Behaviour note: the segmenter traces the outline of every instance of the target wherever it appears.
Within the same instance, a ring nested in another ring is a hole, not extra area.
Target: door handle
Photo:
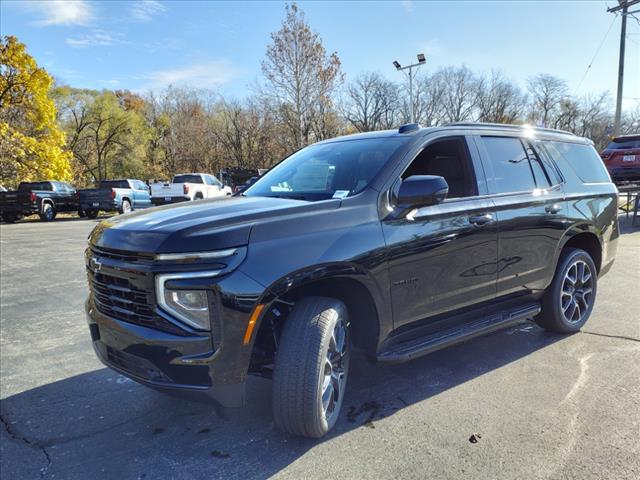
[[[562,206],[558,204],[554,204],[552,205],[548,205],[545,209],[546,212],[550,214],[555,214],[559,213],[562,209]]]
[[[469,217],[469,222],[477,226],[482,226],[493,221],[493,217],[492,215],[487,213],[487,214],[472,216]]]

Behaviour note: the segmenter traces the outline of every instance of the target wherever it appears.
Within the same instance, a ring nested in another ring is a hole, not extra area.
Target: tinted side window
[[[531,143],[533,152],[541,162],[548,177],[552,185],[556,185],[561,184],[564,180],[558,170],[557,166],[552,159],[551,155],[544,147],[545,141],[537,140],[533,140]]]
[[[449,187],[447,198],[460,198],[478,195],[476,182],[472,164],[464,137],[449,137],[451,138],[440,139],[428,145],[424,149],[412,162],[402,175],[403,179],[415,175],[434,175],[441,176],[446,180]]]
[[[589,145],[560,142],[544,142],[551,156],[555,159],[564,159],[571,167],[579,178],[586,183],[607,183],[611,181],[608,173],[601,158],[593,147]]]
[[[483,142],[493,168],[495,193],[501,193],[531,191],[536,188],[534,179],[527,155],[521,142],[518,138],[500,137],[482,137]]]
[[[541,160],[535,151],[531,146],[527,144],[526,150],[529,160],[534,176],[535,183],[537,188],[549,188],[552,184],[550,179],[542,164]]]

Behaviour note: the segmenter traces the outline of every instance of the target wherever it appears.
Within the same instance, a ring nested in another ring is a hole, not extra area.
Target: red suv
[[[640,180],[640,134],[634,135],[627,135],[614,138],[600,154],[606,166],[613,181],[630,180]]]

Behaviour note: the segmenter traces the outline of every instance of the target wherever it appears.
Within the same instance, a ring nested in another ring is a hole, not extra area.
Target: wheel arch
[[[269,322],[265,321],[274,306],[281,304],[293,306],[297,299],[307,296],[321,296],[335,298],[343,302],[347,308],[352,329],[352,336],[355,346],[364,350],[369,355],[375,355],[380,336],[382,318],[386,315],[377,284],[369,274],[358,266],[349,264],[330,264],[317,266],[280,278],[269,286],[258,303],[266,305],[264,312],[256,326],[256,332],[253,336],[251,346],[252,351],[256,343],[260,343],[266,335],[272,335]]]
[[[586,251],[592,258],[599,273],[602,265],[603,247],[601,236],[598,235],[595,226],[588,224],[583,224],[574,226],[566,232],[561,241],[556,260],[556,266],[562,251],[567,248],[579,248]]]

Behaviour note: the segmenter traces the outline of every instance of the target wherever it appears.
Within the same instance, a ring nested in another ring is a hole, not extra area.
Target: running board
[[[378,354],[377,361],[384,363],[401,363],[468,340],[483,335],[487,334],[524,321],[538,314],[541,309],[539,304],[530,304],[511,311],[499,312],[486,317],[425,336],[395,344]]]

